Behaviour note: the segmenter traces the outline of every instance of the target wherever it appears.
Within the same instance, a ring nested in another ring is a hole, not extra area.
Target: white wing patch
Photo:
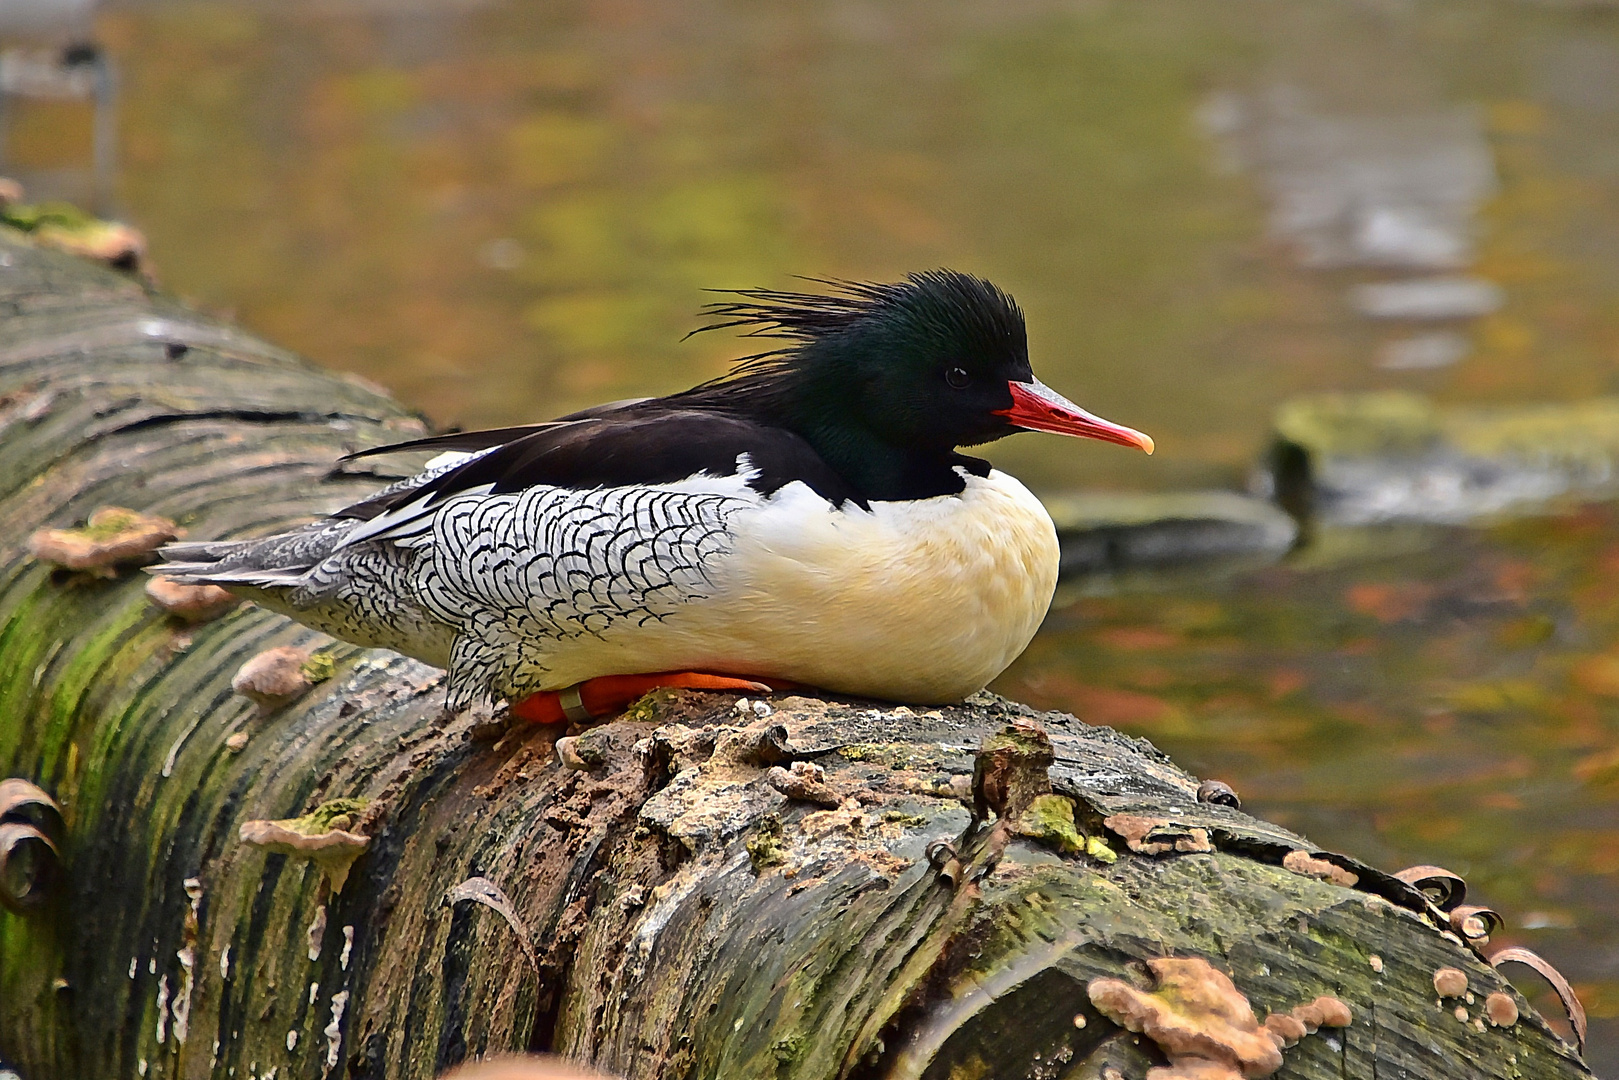
[[[417,498],[354,527],[336,546],[335,551],[372,539],[399,538],[419,535],[430,529],[438,504],[430,506],[431,496]],[[411,488],[418,488],[457,467],[498,448],[492,447],[474,452],[446,451],[429,460],[422,472],[406,480],[382,489],[373,498]],[[466,495],[481,495],[491,491],[493,484],[486,484],[461,492]]]
[[[509,494],[465,493],[388,528],[398,547],[416,550],[421,561],[415,584],[429,613],[458,628],[451,663],[450,707],[461,708],[481,698],[529,693],[544,683],[547,646],[566,639],[607,634],[670,616],[683,604],[709,597],[711,565],[734,548],[727,521],[733,513],[757,504],[736,484],[737,495],[690,484],[611,488],[583,491],[543,486]]]

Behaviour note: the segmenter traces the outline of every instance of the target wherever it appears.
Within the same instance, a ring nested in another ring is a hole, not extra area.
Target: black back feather
[[[708,304],[702,314],[711,321],[692,333],[746,327],[743,337],[780,339],[781,346],[740,358],[729,373],[669,397],[606,404],[540,424],[430,437],[362,451],[351,458],[415,449],[489,451],[417,487],[379,496],[348,508],[341,515],[366,519],[424,497],[432,504],[485,483],[497,494],[539,485],[574,487],[673,482],[700,471],[728,475],[744,453],[757,473],[750,484],[766,495],[797,479],[837,505],[849,500],[866,506],[868,498],[923,498],[962,490],[957,469],[987,475],[988,463],[942,449],[899,453],[887,478],[875,486],[862,482],[857,470],[895,448],[874,443],[839,462],[801,421],[801,401],[819,358],[859,340],[864,347],[843,352],[864,356],[873,340],[890,349],[916,348],[926,355],[956,350],[997,357],[1015,373],[1028,370],[1023,314],[1009,295],[983,279],[949,270],[931,270],[892,284],[804,278],[829,290],[820,294],[757,288],[730,292],[735,299]],[[841,411],[847,398],[847,384],[816,386],[824,410]]]

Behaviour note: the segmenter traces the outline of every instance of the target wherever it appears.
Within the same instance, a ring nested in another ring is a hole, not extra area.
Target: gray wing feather
[[[459,628],[451,668],[451,706],[462,707],[484,697],[529,693],[544,681],[547,645],[586,635],[604,636],[616,629],[670,616],[681,606],[711,594],[710,568],[733,547],[727,519],[750,503],[732,496],[654,488],[615,488],[584,491],[545,487],[507,495],[460,496],[445,503],[434,518],[433,533],[397,541],[427,556],[417,587],[426,610]]]

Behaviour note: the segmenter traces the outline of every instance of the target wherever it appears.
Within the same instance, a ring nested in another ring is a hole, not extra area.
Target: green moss
[[[136,526],[145,520],[141,514],[122,508],[110,508],[102,512],[95,514],[83,528],[71,531],[92,541],[105,541],[116,537]]]
[[[0,206],[0,221],[25,232],[31,232],[46,226],[52,226],[72,230],[89,228],[99,223],[95,217],[70,204],[61,202],[48,202],[36,204]]]
[[[139,601],[125,603],[82,630],[72,643],[77,647],[63,662],[48,700],[48,722],[35,730],[39,739],[40,775],[50,777],[55,784],[71,779],[59,770],[65,760],[74,732],[82,725],[97,729],[99,714],[127,679],[143,664],[154,642],[162,635],[151,618],[151,608]]]
[[[1450,409],[1440,416],[1447,437],[1459,450],[1485,457],[1512,457],[1561,465],[1601,467],[1610,463],[1619,449],[1619,398],[1606,397],[1575,403],[1542,404],[1505,408]]]
[[[931,821],[928,817],[918,814],[907,813],[900,811],[887,811],[882,816],[882,820],[887,823],[893,823],[913,828],[927,825]]]
[[[1443,444],[1466,454],[1489,458],[1516,458],[1565,466],[1605,467],[1619,452],[1619,397],[1606,397],[1570,404],[1439,409],[1423,396],[1404,392],[1316,395],[1287,401],[1278,410],[1273,424],[1278,437],[1315,455],[1334,457],[1420,453]]]
[[[622,719],[633,722],[656,723],[672,701],[678,697],[681,691],[671,688],[661,688],[652,691],[636,701],[626,711]]]
[[[795,1032],[790,1035],[777,1039],[772,1045],[771,1050],[777,1061],[784,1065],[794,1062],[802,1055],[807,1043],[807,1036],[802,1032]]]
[[[355,818],[360,815],[369,804],[370,800],[365,798],[338,798],[322,803],[311,812],[298,818],[279,822],[287,828],[304,836],[314,836],[337,829],[347,830],[353,827]]]
[[[611,748],[611,733],[602,728],[593,728],[579,735],[574,745],[574,751],[583,762],[591,769],[599,768],[607,763]]]
[[[838,755],[849,761],[858,762],[871,762],[886,763],[894,758],[892,749],[881,744],[859,743],[851,743],[837,748]]]
[[[1014,828],[1019,834],[1069,854],[1077,854],[1088,850],[1085,838],[1080,835],[1076,826],[1072,801],[1066,797],[1054,794],[1044,794],[1035,798],[1015,823]]]
[[[1052,753],[1050,743],[1044,734],[1033,728],[1007,724],[997,733],[984,740],[980,752],[981,756],[1006,749],[1024,758],[1050,760]]]
[[[782,840],[782,824],[778,817],[771,815],[761,821],[753,837],[748,840],[745,845],[750,857],[755,872],[760,872],[769,867],[782,864],[785,860],[785,850]]]
[[[330,653],[322,652],[315,652],[301,665],[301,670],[305,677],[312,683],[318,683],[331,679],[335,673],[335,659]]]
[[[1085,838],[1085,853],[1090,856],[1106,864],[1116,863],[1118,856],[1101,837],[1090,836]]]

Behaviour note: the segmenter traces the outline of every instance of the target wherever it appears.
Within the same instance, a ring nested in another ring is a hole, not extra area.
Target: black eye
[[[952,388],[961,389],[967,387],[971,380],[968,372],[963,367],[953,367],[946,372],[946,381]]]

